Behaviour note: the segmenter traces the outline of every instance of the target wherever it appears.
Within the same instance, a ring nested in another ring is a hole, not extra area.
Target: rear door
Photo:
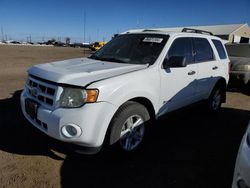
[[[160,110],[159,115],[163,114],[170,111],[183,107],[194,102],[196,97],[195,93],[197,85],[196,81],[197,77],[197,66],[194,62],[192,40],[192,38],[188,37],[182,37],[174,40],[171,45],[165,58],[168,59],[172,56],[182,56],[186,57],[187,65],[186,67],[182,67],[174,68],[173,67],[165,69],[161,68],[160,70],[161,82],[161,102],[163,106]]]
[[[222,76],[228,80],[229,78],[229,62],[230,60],[228,58],[225,47],[220,40],[216,39],[212,39],[212,41],[214,45],[215,48],[214,51],[217,52],[218,55],[217,56],[218,61],[217,61],[220,66],[220,68],[223,70],[218,69],[220,76]]]
[[[193,38],[193,40],[195,51],[195,63],[196,63],[198,67],[197,82],[197,96],[199,99],[203,99],[207,98],[210,92],[214,82],[216,81],[218,73],[220,67],[217,62],[212,48],[210,43],[208,39],[204,38],[200,38],[196,37],[197,38]]]

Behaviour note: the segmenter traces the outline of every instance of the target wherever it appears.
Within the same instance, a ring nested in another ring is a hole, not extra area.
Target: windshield
[[[147,64],[151,65],[155,62],[162,50],[170,36],[158,34],[126,34],[122,35],[116,37],[102,48],[90,57],[92,59],[115,62],[119,63],[138,64]]]

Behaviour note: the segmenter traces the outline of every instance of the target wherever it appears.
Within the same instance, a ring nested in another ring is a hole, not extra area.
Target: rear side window
[[[214,60],[214,56],[212,48],[210,45],[210,44],[207,39],[203,38],[194,38],[195,50],[196,48],[195,62],[201,62]]]
[[[218,52],[220,59],[226,59],[227,58],[226,53],[222,44],[219,40],[212,39],[212,41],[216,48]]]
[[[172,44],[170,48],[166,57],[168,59],[172,56],[182,56],[186,57],[186,60],[187,64],[193,63],[192,46],[192,39],[190,38],[177,38]]]

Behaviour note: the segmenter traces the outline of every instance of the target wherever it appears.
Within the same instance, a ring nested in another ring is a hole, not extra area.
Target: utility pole
[[[45,33],[42,37],[42,41],[44,44],[45,40]]]
[[[85,44],[86,31],[86,12],[84,10],[84,29],[83,27],[84,31],[84,42]]]
[[[85,43],[86,29],[86,13],[84,9],[84,26],[83,24],[84,28],[83,27],[84,31],[84,36],[83,43]],[[85,47],[84,45],[83,49],[84,47],[84,58],[86,56]]]
[[[91,36],[89,36],[89,41],[88,39],[90,45],[91,41]]]
[[[137,24],[137,28],[139,28],[140,21],[138,17],[137,19],[137,23],[135,24]]]
[[[4,41],[4,36],[3,27],[1,27],[1,40]]]
[[[99,27],[97,30],[97,41],[99,41]]]

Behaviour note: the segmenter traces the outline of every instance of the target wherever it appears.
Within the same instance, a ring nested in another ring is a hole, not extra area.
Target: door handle
[[[197,72],[193,71],[191,71],[187,73],[189,74],[187,75],[193,75]]]
[[[219,67],[215,66],[211,69],[214,70],[219,69],[217,68]]]

